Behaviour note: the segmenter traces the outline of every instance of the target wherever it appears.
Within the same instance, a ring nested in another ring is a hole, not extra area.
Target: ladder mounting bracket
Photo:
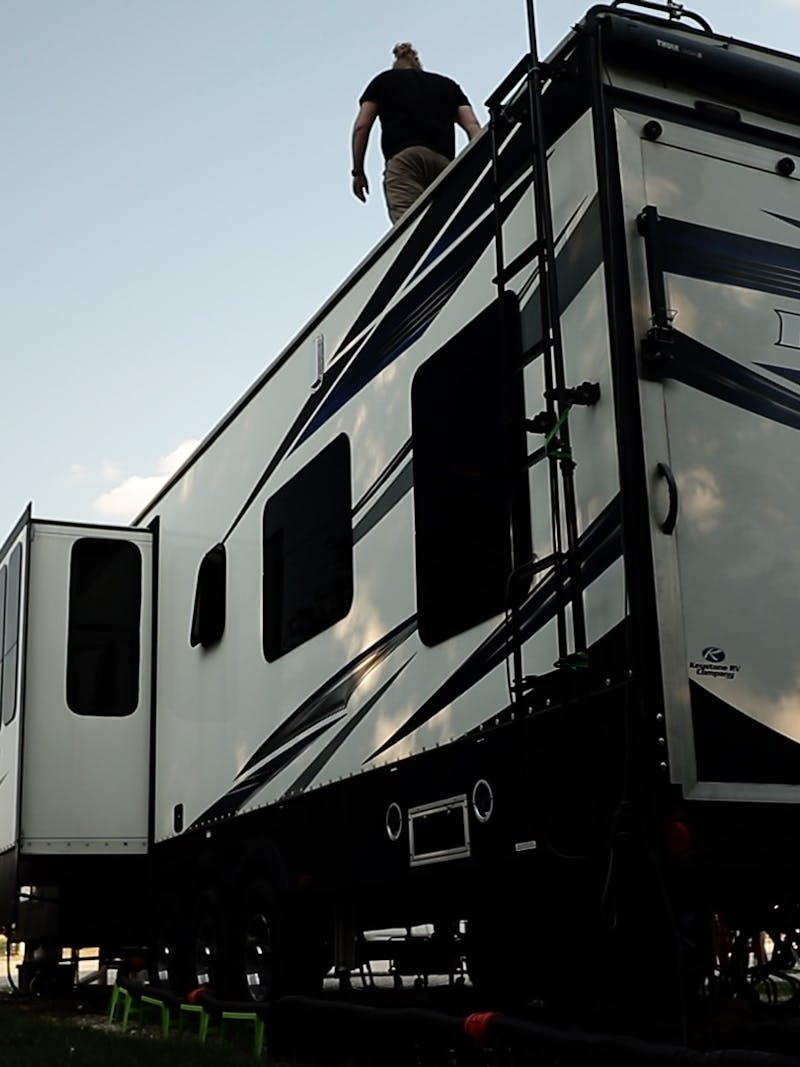
[[[559,392],[557,389],[546,390],[544,394],[545,398],[574,406],[592,406],[599,401],[601,392],[599,383],[595,382],[584,381],[577,386],[566,388]]]

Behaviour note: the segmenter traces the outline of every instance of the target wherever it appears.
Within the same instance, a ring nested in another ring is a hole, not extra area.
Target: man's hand
[[[361,202],[366,202],[366,198],[369,192],[369,185],[363,170],[365,155],[370,131],[378,114],[377,104],[370,101],[364,101],[361,105],[355,121],[352,133],[353,193]]]
[[[369,185],[365,174],[361,174],[353,177],[352,187],[354,195],[363,202],[366,202],[367,195],[369,194]]]

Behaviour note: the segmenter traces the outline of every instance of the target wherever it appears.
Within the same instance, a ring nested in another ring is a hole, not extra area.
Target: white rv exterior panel
[[[13,694],[14,712],[12,717],[0,711],[0,855],[18,844],[20,779],[21,761],[20,754],[23,716],[23,673],[19,666],[24,660],[25,636],[27,605],[25,590],[25,576],[27,568],[27,526],[25,526],[12,541],[0,562],[0,569],[6,570],[6,581],[11,558],[14,553],[19,553],[21,582],[18,632],[19,639],[15,657],[16,665],[16,682]],[[3,604],[0,602],[0,618],[3,618]],[[0,658],[4,658],[0,647]]]
[[[150,707],[151,590],[152,586],[151,536],[148,531],[34,523],[31,551],[21,832],[21,852],[31,854],[135,853],[147,850]],[[119,539],[133,544],[142,557],[142,584],[138,704],[131,714],[116,716],[77,714],[67,704],[66,679],[70,553],[80,538]]]
[[[213,435],[185,471],[141,519],[160,518],[159,642],[155,840],[164,840],[199,820],[213,822],[215,803],[231,791],[262,744],[285,719],[370,648],[415,616],[413,496],[409,480],[411,455],[376,489],[411,439],[411,386],[417,370],[497,296],[495,248],[491,238],[425,331],[307,436],[300,421],[294,442],[277,463],[270,464],[313,391],[320,336],[324,339],[326,373],[349,356],[356,340],[340,348],[354,322],[417,228],[411,225],[400,244],[390,245],[353,284],[334,297],[313,329]],[[445,708],[387,748],[385,743],[504,622],[500,615],[432,648],[424,647],[413,624],[397,646],[374,663],[343,707],[332,730],[319,736],[236,809],[242,812],[280,800],[298,788],[311,789],[449,742],[475,728],[510,702],[506,664],[501,662]],[[348,616],[272,664],[264,661],[261,630],[262,522],[265,502],[340,433],[348,437],[351,454],[354,543],[354,600]],[[599,256],[600,232],[591,120],[586,114],[556,142],[550,154],[558,254],[562,252],[565,290],[563,326],[568,347],[567,372],[571,384],[587,380],[600,384],[601,400],[592,407],[576,407],[570,416],[581,532],[615,504],[619,491],[604,284]],[[198,568],[205,553],[217,542],[225,542],[228,572],[225,634],[220,644],[206,650],[189,646],[189,630]],[[417,289],[424,307],[428,279],[446,254],[492,217],[489,206],[443,250],[436,241],[420,255],[380,312],[356,338],[371,337],[401,301]],[[606,633],[625,616],[623,568],[618,562],[596,578],[586,596],[592,607],[592,637]],[[534,551],[540,560],[553,553],[548,461],[530,466]],[[531,190],[520,195],[503,227],[504,259],[508,263],[530,247],[536,235]],[[556,623],[551,618],[525,643],[524,671],[533,676],[550,672],[559,657]],[[520,297],[524,346],[531,343],[538,314],[538,270],[535,257],[508,284]],[[542,359],[535,359],[525,370],[526,408],[531,416],[543,405]],[[376,503],[395,495],[377,521],[370,514]],[[552,571],[539,572],[533,584],[552,579]],[[599,258],[586,267],[590,247]],[[542,442],[531,438],[531,453]]]
[[[653,478],[653,547],[658,587],[673,774],[689,795],[721,799],[800,800],[800,788],[777,783],[697,782],[689,689],[689,682],[786,738],[800,742],[800,677],[796,668],[795,615],[800,583],[800,494],[792,458],[797,446],[797,427],[775,407],[800,402],[800,289],[795,290],[792,272],[781,267],[782,250],[800,249],[796,179],[776,173],[776,149],[663,122],[664,134],[655,142],[641,139],[642,115],[618,115],[626,209],[632,221],[645,205],[656,206],[665,236],[677,221],[676,241],[686,241],[684,264],[673,250],[665,274],[667,298],[675,329],[695,343],[698,359],[689,382],[669,372],[662,382],[642,382],[646,451]],[[639,337],[648,332],[650,307],[644,283],[644,242],[632,224],[628,234],[636,310]],[[679,489],[680,513],[674,536],[665,536],[658,526],[667,506],[655,471],[659,463],[669,463]]]

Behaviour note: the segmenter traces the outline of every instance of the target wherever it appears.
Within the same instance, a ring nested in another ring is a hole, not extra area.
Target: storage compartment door
[[[737,141],[734,133],[717,134],[663,122],[657,141],[642,136],[646,117],[618,115],[636,330],[642,343],[641,389],[667,707],[671,772],[690,795],[738,799],[800,799],[800,660],[796,635],[800,595],[800,239],[800,185],[777,165],[781,154],[771,147]]]

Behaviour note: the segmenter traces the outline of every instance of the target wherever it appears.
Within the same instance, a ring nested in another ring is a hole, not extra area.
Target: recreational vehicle
[[[543,63],[532,48],[487,102],[490,121],[229,412],[129,528],[78,526],[23,516],[0,555],[3,614],[0,749],[0,920],[31,943],[151,945],[162,978],[260,998],[314,986],[331,966],[344,973],[358,961],[366,929],[433,923],[412,974],[434,950],[463,955],[475,986],[575,999],[574,967],[591,950],[595,996],[632,997],[630,975],[648,961],[667,1001],[699,989],[714,968],[714,924],[777,934],[774,908],[800,899],[800,659],[792,630],[800,602],[800,491],[791,456],[800,424],[800,59],[722,36],[675,4],[595,7]]]

